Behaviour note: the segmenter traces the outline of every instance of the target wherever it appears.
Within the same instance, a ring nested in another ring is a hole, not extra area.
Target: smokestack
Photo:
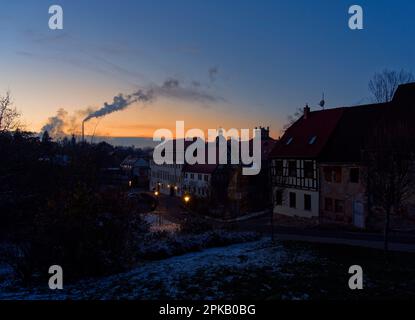
[[[84,127],[85,121],[86,120],[82,121],[82,143],[84,143],[85,142],[84,137]]]

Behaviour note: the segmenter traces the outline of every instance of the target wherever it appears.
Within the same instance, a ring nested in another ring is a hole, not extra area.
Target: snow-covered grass
[[[144,221],[149,224],[149,231],[152,232],[168,232],[172,233],[177,232],[180,230],[180,225],[172,222],[167,219],[166,218],[156,214],[151,213],[147,213],[141,215]]]
[[[152,260],[158,260],[173,256],[181,255],[186,253],[198,251],[208,248],[215,247],[220,247],[238,243],[241,243],[258,240],[260,236],[256,233],[252,232],[231,232],[219,229],[204,232],[199,234],[195,234],[168,232],[164,231],[160,232],[154,232],[147,235],[139,246],[138,250],[138,254],[141,259]]]
[[[199,251],[153,261],[144,261],[128,272],[106,277],[82,280],[76,283],[68,283],[64,281],[64,291],[52,291],[47,288],[47,283],[35,288],[19,288],[8,278],[0,287],[0,299],[28,299],[32,300],[59,299],[130,299],[155,300],[159,299],[210,300],[218,299],[233,300],[237,299],[262,300],[267,299],[290,300],[331,299],[383,299],[410,298],[415,295],[415,280],[412,273],[415,268],[415,255],[391,252],[387,257],[382,251],[364,248],[295,242],[271,242],[267,237],[254,241],[213,248],[206,248]],[[350,265],[360,264],[364,271],[364,290],[350,290],[348,286],[350,276],[348,272]],[[8,274],[7,268],[3,268],[3,276]]]
[[[290,256],[281,244],[274,244],[265,239],[257,241],[218,248],[207,249],[200,252],[191,253],[162,260],[143,263],[129,272],[104,278],[86,280],[73,284],[66,284],[63,291],[51,291],[46,288],[27,289],[14,291],[3,288],[0,298],[5,299],[137,299],[222,299],[233,298],[235,293],[233,288],[235,283],[242,281],[249,270],[265,269],[273,273],[278,273],[281,265]],[[298,261],[305,261],[313,258],[309,253],[304,252],[297,257]]]

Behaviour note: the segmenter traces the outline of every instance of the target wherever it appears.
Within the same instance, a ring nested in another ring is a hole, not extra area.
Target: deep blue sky
[[[13,93],[17,104],[26,116],[28,125],[36,129],[60,106],[70,111],[98,105],[120,92],[128,92],[136,87],[162,83],[166,78],[177,78],[186,86],[196,81],[200,84],[200,89],[221,98],[219,103],[199,108],[207,127],[223,125],[239,127],[249,125],[270,125],[276,134],[288,115],[306,103],[318,104],[323,90],[329,107],[370,102],[367,84],[372,74],[385,68],[415,70],[415,19],[415,2],[406,0],[392,1],[280,1],[216,0],[82,1],[78,0],[62,1],[27,0],[23,1],[2,1],[0,13],[0,92],[10,89]],[[64,10],[64,30],[51,32],[48,28],[48,7],[52,4],[61,4]],[[364,31],[351,31],[348,27],[348,7],[353,4],[360,4],[364,10]],[[171,120],[180,120],[193,109],[176,107],[181,101],[167,102],[167,111],[160,106],[156,111],[169,114]],[[103,133],[119,135],[115,124]],[[201,125],[196,111],[194,125]],[[144,127],[150,121],[149,117],[140,124]],[[211,79],[208,70],[217,70]],[[137,128],[131,134],[142,135]]]

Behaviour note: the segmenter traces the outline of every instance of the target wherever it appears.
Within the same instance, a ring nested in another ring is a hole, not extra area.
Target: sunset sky
[[[80,132],[80,121],[86,114],[85,109],[96,110],[119,93],[129,94],[141,89],[162,88],[166,80],[174,80],[177,86],[171,90],[163,91],[150,103],[130,105],[126,110],[103,117],[97,127],[96,134],[119,137],[151,137],[157,128],[173,128],[176,120],[184,120],[187,128],[252,128],[259,125],[270,126],[273,137],[277,137],[287,117],[308,102],[316,110],[324,90],[328,107],[359,104],[370,102],[367,84],[373,74],[385,68],[415,71],[415,24],[414,19],[415,5],[414,1],[354,1],[364,8],[364,31],[351,31],[348,27],[348,8],[352,3],[348,1],[282,1],[208,0],[88,1],[72,0],[68,1],[18,0],[0,4],[0,94],[10,91],[28,129],[38,131],[62,107],[67,113],[68,131]],[[53,4],[60,4],[64,11],[64,31],[53,31],[48,28],[48,7]],[[93,119],[86,124],[87,133],[91,134],[98,120]]]

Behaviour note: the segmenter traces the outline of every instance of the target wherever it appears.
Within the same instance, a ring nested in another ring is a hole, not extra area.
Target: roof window
[[[317,140],[317,136],[312,136],[309,140],[309,145],[311,145],[315,144],[316,140]]]

